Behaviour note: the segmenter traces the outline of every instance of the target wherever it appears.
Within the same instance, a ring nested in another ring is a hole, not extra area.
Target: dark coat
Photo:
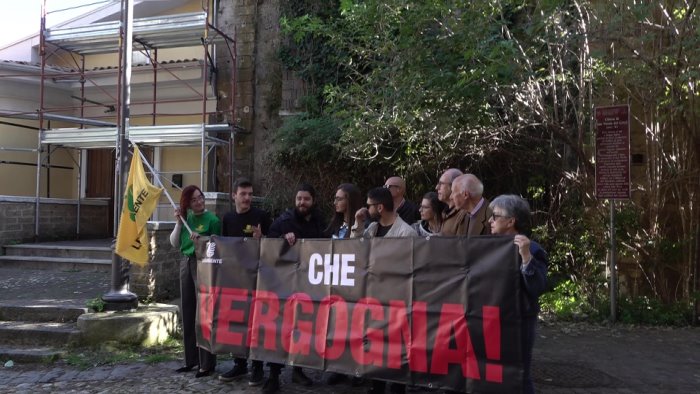
[[[281,214],[272,224],[269,230],[268,237],[273,238],[281,237],[290,232],[294,232],[296,239],[311,238],[324,238],[324,232],[326,225],[320,212],[316,208],[312,209],[309,220],[301,216],[297,215],[296,210],[292,208]]]

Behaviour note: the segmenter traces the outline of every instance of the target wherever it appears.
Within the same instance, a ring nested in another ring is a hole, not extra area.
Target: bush
[[[598,318],[598,313],[591,305],[588,301],[588,297],[584,293],[584,289],[572,280],[564,280],[554,287],[553,291],[543,294],[540,298],[540,302],[542,309],[545,313],[551,313],[559,319],[566,320],[576,320],[591,317]]]
[[[682,302],[666,304],[659,300],[645,296],[639,297],[621,297],[618,302],[618,322],[626,324],[676,326],[686,326],[692,324],[693,304],[688,302]],[[567,321],[585,319],[591,321],[601,321],[609,317],[609,297],[604,297],[595,305],[589,302],[583,288],[570,280],[561,281],[551,292],[543,294],[540,299],[543,313],[548,313],[559,319]]]
[[[634,324],[683,326],[690,325],[692,321],[693,304],[686,302],[679,302],[666,304],[657,299],[644,296],[634,298],[624,297],[619,300],[618,308],[619,310],[619,321],[623,323]]]

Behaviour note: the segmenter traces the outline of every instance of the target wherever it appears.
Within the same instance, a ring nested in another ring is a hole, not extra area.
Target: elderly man
[[[384,187],[390,191],[393,200],[394,210],[403,220],[405,222],[410,225],[414,223],[420,219],[420,214],[417,205],[410,201],[405,199],[406,185],[404,180],[400,177],[396,176],[392,176],[386,180]]]
[[[464,228],[466,212],[458,207],[455,207],[454,203],[451,198],[451,189],[454,179],[464,174],[458,169],[454,168],[450,168],[441,175],[435,189],[438,195],[439,200],[447,204],[449,208],[443,213],[443,219],[440,234],[445,236],[466,235],[466,228]]]
[[[482,197],[483,193],[483,184],[477,177],[472,174],[464,174],[454,179],[451,188],[451,197],[455,206],[465,212],[464,220],[460,231],[464,233],[456,235],[465,235],[469,236],[490,234],[491,227],[488,221],[491,214],[491,208],[489,208],[489,201]]]

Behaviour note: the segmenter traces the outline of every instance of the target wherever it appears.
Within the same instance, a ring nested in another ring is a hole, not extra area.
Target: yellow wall
[[[37,152],[23,152],[0,150],[0,161],[25,163],[29,165],[0,163],[0,195],[23,196],[36,196],[36,174]],[[50,168],[51,179],[49,193],[47,195],[47,169],[42,167],[40,186],[40,196],[58,198],[75,198],[77,194],[77,166],[78,154],[74,151],[62,149],[52,151],[50,165],[70,167],[73,169]],[[33,130],[0,124],[0,133],[2,133],[2,140],[1,147],[10,149],[12,148],[37,149],[38,132]],[[12,119],[7,121],[36,127],[36,122]],[[46,165],[46,153],[42,157]]]
[[[34,165],[0,164],[0,195],[35,196],[37,152],[10,152],[0,150],[0,160],[29,163]],[[57,149],[51,153],[51,164],[69,167],[73,170],[51,168],[50,197],[61,198],[77,198],[79,150],[73,149]],[[161,149],[161,170],[167,173],[183,173],[183,185],[199,184],[200,145],[189,147],[167,147]],[[0,86],[0,108],[31,112],[38,108],[38,84],[28,85],[20,89]],[[38,131],[4,125],[0,125],[0,147],[7,147],[36,149]],[[202,59],[205,55],[202,47],[162,49],[158,53],[158,61],[193,59]],[[186,103],[158,104],[158,112],[177,114],[201,112],[201,100]],[[62,106],[79,106],[79,101],[68,98],[71,94],[79,95],[75,89],[71,91],[55,89],[51,98],[46,99],[46,109]],[[116,67],[118,62],[117,47],[112,54],[86,56],[86,69],[90,70],[96,67]],[[157,119],[157,125],[202,123],[202,115],[194,116],[162,116]],[[151,125],[151,116],[139,117],[138,113],[150,113],[150,106],[133,106],[131,121],[133,125]],[[99,76],[101,87],[116,97],[116,81],[117,69],[106,72],[112,74],[111,81]],[[192,0],[187,5],[167,11],[174,14],[202,11],[201,0]],[[105,114],[102,106],[86,110],[85,117],[98,117],[102,120],[113,121],[117,113]],[[76,66],[69,55],[59,53],[48,58],[48,63],[72,67]],[[110,98],[102,93],[103,97],[95,90],[88,92],[87,97],[102,102],[111,102]],[[47,196],[46,183],[47,172],[44,168],[41,172],[41,196]],[[76,124],[61,124],[54,122],[44,127],[58,128],[63,127],[76,128]],[[169,182],[162,180],[175,200],[179,198],[179,191],[169,186]],[[4,120],[36,126],[38,122],[0,118]],[[209,111],[215,110],[216,104],[215,100],[209,100],[207,106]],[[201,83],[197,81],[189,81],[197,90],[201,90]],[[32,91],[25,94],[16,93],[17,90],[27,90],[29,86]],[[164,94],[171,91],[164,86],[158,90]],[[192,92],[180,93],[192,97]],[[79,112],[75,110],[74,116],[80,116]],[[60,87],[69,88],[64,82]],[[89,89],[90,82],[85,87]],[[166,175],[171,180],[171,174]],[[167,202],[165,196],[162,201]]]
[[[183,173],[183,187],[192,184],[200,186],[200,176],[199,172],[200,166],[200,146],[194,147],[169,147],[161,149],[161,173],[163,177],[172,180],[172,173]],[[169,181],[163,180],[162,182],[177,204],[181,192],[172,186]]]
[[[158,51],[158,62],[173,60],[192,59],[204,59],[204,52],[202,46],[197,47],[188,47],[182,48],[162,49]],[[86,57],[86,69],[89,70],[96,67],[112,67],[118,65],[118,48],[115,48],[115,52],[111,54],[91,55]],[[203,11],[200,0],[194,0],[183,6],[169,10],[166,14],[177,14],[199,12]],[[214,11],[210,10],[210,16]]]

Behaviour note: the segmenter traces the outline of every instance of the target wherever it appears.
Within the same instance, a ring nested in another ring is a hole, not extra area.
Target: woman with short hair
[[[514,236],[514,243],[518,248],[521,260],[520,265],[522,289],[520,300],[522,313],[521,328],[523,364],[524,371],[523,378],[523,394],[535,393],[531,375],[532,350],[534,345],[536,324],[539,311],[539,296],[546,290],[547,260],[547,255],[540,245],[528,238],[531,228],[531,213],[529,205],[525,199],[515,195],[500,195],[490,203],[492,213],[489,219],[492,234],[510,235]]]

